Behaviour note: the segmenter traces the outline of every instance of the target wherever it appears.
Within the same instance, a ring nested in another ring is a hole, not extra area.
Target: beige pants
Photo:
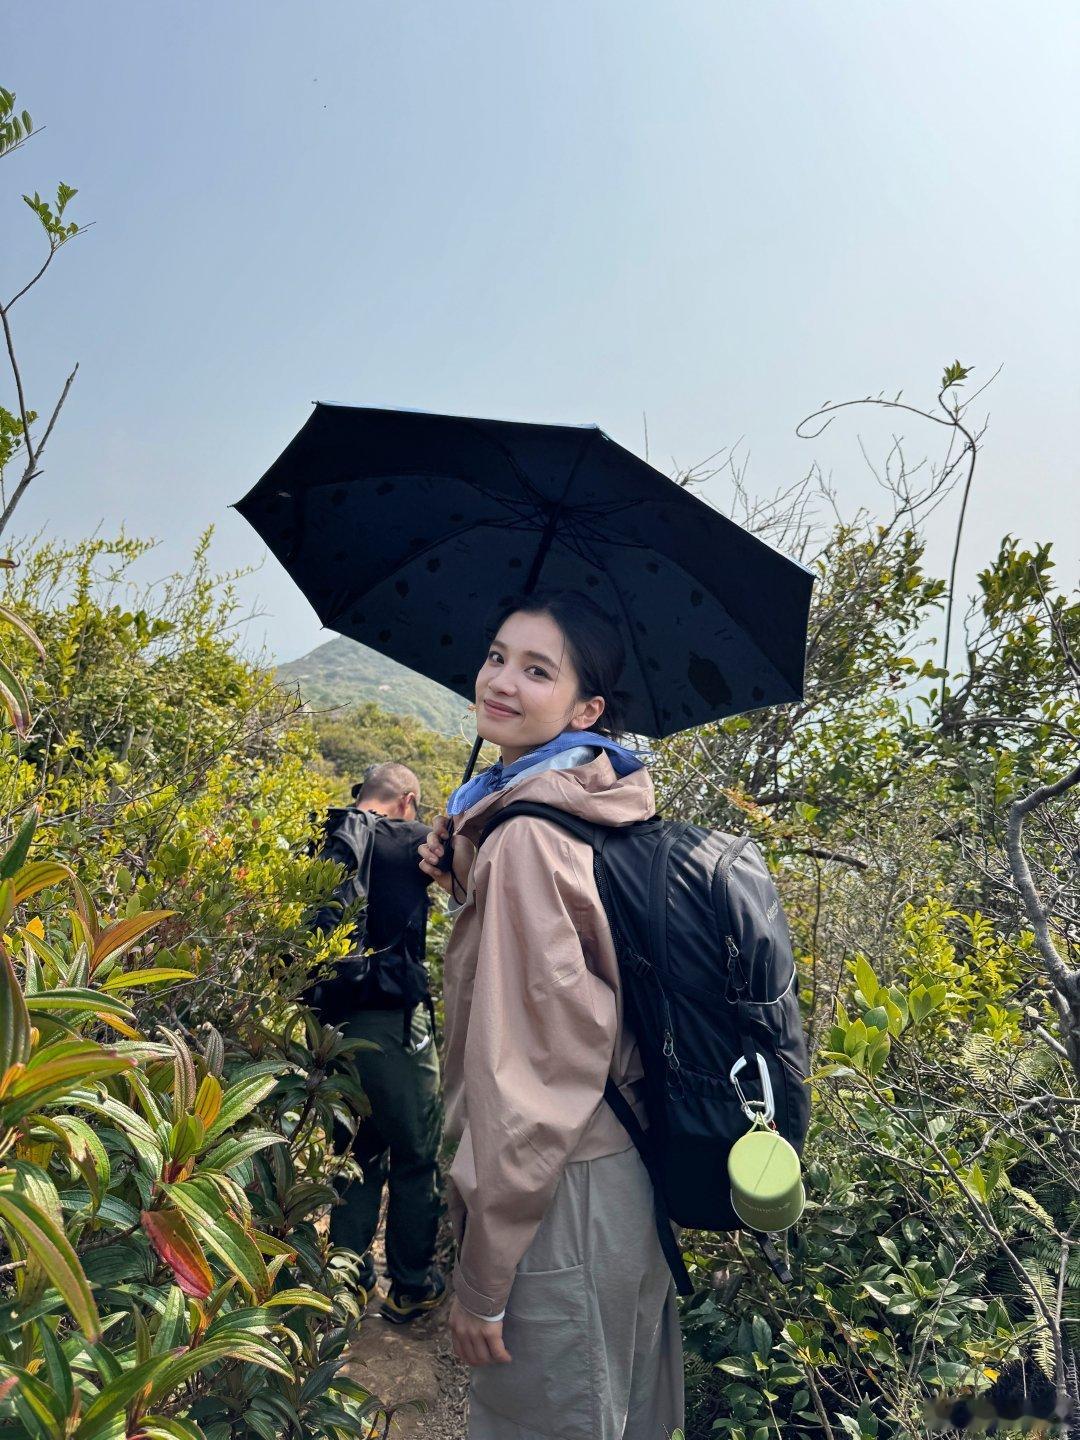
[[[472,1369],[468,1440],[664,1440],[684,1421],[681,1342],[674,1289],[655,1231],[650,1180],[633,1148],[622,1153],[568,1166],[547,1215],[518,1268],[508,1304],[503,1334],[512,1362]]]

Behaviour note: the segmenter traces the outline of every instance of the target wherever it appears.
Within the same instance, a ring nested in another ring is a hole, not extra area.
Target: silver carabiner
[[[736,1077],[747,1064],[746,1056],[740,1056],[730,1070],[729,1078],[739,1098],[740,1106],[751,1123],[756,1123],[759,1118],[767,1124],[771,1123],[775,1114],[775,1101],[770,1077],[764,1057],[759,1052],[755,1052],[758,1066],[760,1082],[764,1098],[762,1101],[748,1099]]]

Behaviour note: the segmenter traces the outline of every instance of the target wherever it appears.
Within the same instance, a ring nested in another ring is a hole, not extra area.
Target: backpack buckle
[[[765,1060],[760,1052],[755,1052],[763,1096],[763,1100],[750,1100],[745,1094],[737,1078],[738,1074],[748,1063],[745,1055],[738,1058],[729,1072],[729,1078],[738,1096],[741,1108],[753,1125],[761,1121],[767,1125],[772,1122],[775,1114],[775,1101],[770,1077]]]

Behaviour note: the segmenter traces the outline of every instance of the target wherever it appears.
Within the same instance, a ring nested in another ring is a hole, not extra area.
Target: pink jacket
[[[611,934],[593,876],[591,847],[547,820],[520,816],[497,829],[478,852],[445,956],[445,1089],[448,1137],[459,1144],[449,1175],[450,1207],[459,1249],[454,1291],[464,1307],[478,1316],[497,1316],[505,1307],[517,1267],[550,1204],[567,1163],[620,1152],[633,1143],[602,1098],[609,1072],[642,1116],[637,1083],[643,1075],[635,1041],[623,1030],[621,990]],[[480,801],[456,821],[455,833],[475,843],[489,818],[506,804],[527,799],[545,803],[604,824],[625,824],[654,814],[654,792],[647,769],[619,778],[602,752],[594,760],[571,769],[543,771]]]

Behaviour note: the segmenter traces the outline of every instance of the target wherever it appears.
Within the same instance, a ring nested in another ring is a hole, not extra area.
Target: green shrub
[[[138,623],[103,595],[91,567],[104,550],[96,541],[67,556],[76,582],[59,593],[33,585],[58,573],[55,551],[26,565],[19,580],[33,620],[59,646],[26,684],[35,707],[22,734],[0,736],[7,792],[16,817],[0,878],[0,1435],[104,1440],[127,1435],[239,1440],[243,1437],[363,1435],[380,1414],[379,1402],[341,1372],[364,1300],[352,1254],[331,1249],[321,1224],[339,1165],[326,1142],[335,1117],[351,1123],[367,1106],[349,1058],[357,1045],[318,1024],[295,1000],[314,968],[344,942],[312,942],[303,921],[337,878],[337,868],[307,859],[311,807],[324,793],[308,766],[312,744],[264,673],[238,655],[229,627],[230,609],[201,567],[169,589],[169,628],[149,608]],[[121,568],[138,554],[124,542],[109,553]]]

